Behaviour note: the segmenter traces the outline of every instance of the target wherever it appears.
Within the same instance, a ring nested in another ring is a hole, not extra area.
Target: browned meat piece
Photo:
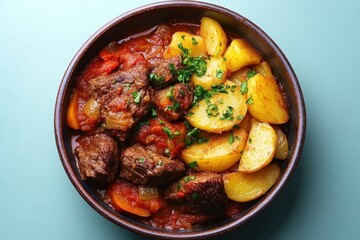
[[[173,75],[171,70],[171,66],[173,66],[175,70],[177,70],[181,68],[181,61],[180,57],[174,57],[166,60],[160,59],[153,61],[154,68],[151,72],[149,76],[150,76],[150,83],[155,87],[160,87],[165,86],[172,82],[173,82],[175,76]]]
[[[148,70],[147,66],[143,64],[139,64],[134,67],[127,70],[118,71],[110,75],[97,77],[89,80],[90,87],[92,94],[97,100],[101,107],[101,121],[109,132],[121,141],[125,141],[132,126],[142,117],[148,113],[150,102],[150,93],[147,76]]]
[[[227,197],[225,193],[223,183],[222,176],[219,174],[207,172],[197,173],[186,176],[170,186],[165,193],[165,198],[168,202],[186,204],[187,211],[194,213],[199,212],[209,212],[213,211],[222,210],[226,207],[227,201]]]
[[[89,178],[97,180],[112,181],[118,171],[119,165],[119,149],[118,145],[115,140],[105,134],[101,133],[96,135],[80,137],[76,140],[78,144],[75,150],[76,154],[78,158],[78,163],[81,179],[85,180]]]
[[[184,173],[185,169],[184,164],[179,160],[175,159],[171,159],[157,154],[139,144],[136,144],[126,149],[122,152],[120,159],[121,163],[121,167],[120,176],[123,178],[136,184],[139,184],[151,186],[157,186],[162,185],[180,176]]]
[[[186,84],[178,83],[168,87],[164,89],[155,91],[152,98],[152,102],[156,107],[159,112],[168,120],[176,120],[185,116],[188,112],[188,110],[193,101],[193,97],[194,93],[193,86],[192,84]]]

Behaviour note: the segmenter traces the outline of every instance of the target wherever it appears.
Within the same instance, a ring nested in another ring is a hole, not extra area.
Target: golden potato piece
[[[257,72],[266,77],[273,77],[273,76],[272,72],[271,67],[266,61],[262,61],[262,62],[253,66],[252,69]]]
[[[239,128],[232,131],[219,134],[213,134],[209,135],[207,143],[194,144],[189,147],[184,149],[181,154],[181,159],[187,164],[196,161],[198,168],[195,170],[201,171],[222,172],[229,168],[239,161],[241,155],[240,154],[244,147],[247,139],[247,133],[242,129]]]
[[[288,146],[288,142],[287,138],[285,134],[279,127],[275,126],[273,126],[277,136],[277,142],[276,149],[274,157],[276,159],[285,160],[288,156],[289,150]]]
[[[200,85],[204,88],[208,90],[211,90],[212,85],[219,85],[226,81],[227,73],[228,71],[227,66],[223,58],[221,57],[212,57],[206,61],[207,63],[206,65],[207,69],[205,75],[201,77],[199,77],[195,74],[194,73],[191,79],[195,86],[196,85]]]
[[[274,184],[280,176],[280,168],[275,162],[269,165],[256,172],[250,173],[246,173],[236,172],[223,175],[224,185],[225,191],[229,199],[239,202],[245,202],[253,200],[261,196],[267,192]]]
[[[250,68],[246,67],[244,68],[243,68],[235,72],[231,73],[230,77],[229,75],[229,80],[233,81],[234,82],[240,86],[241,86],[241,84],[247,80],[247,74],[249,70],[250,72]]]
[[[244,149],[240,160],[239,167],[239,172],[254,172],[264,167],[269,164],[272,160],[275,152],[277,140],[275,130],[267,123],[254,122],[251,127],[246,145]]]
[[[226,62],[228,66],[229,71],[234,72],[246,66],[247,66],[260,63],[262,57],[261,56],[246,40],[242,39],[234,39],[228,47],[225,52],[223,57],[226,58]]]
[[[189,55],[193,57],[201,56],[206,54],[206,47],[204,41],[204,40],[201,36],[197,35],[190,34],[186,32],[176,32],[172,35],[172,39],[170,43],[164,51],[163,55],[164,59],[168,59],[172,57],[179,56],[182,54],[182,50],[178,47],[181,42],[182,47],[186,49],[189,49]]]
[[[193,126],[205,131],[210,132],[219,133],[230,130],[235,126],[233,125],[239,124],[245,115],[247,111],[247,104],[245,104],[245,97],[241,94],[240,87],[236,84],[232,82],[227,80],[224,84],[225,89],[228,93],[217,93],[212,96],[208,101],[203,100],[196,106],[195,106],[189,110],[189,114],[185,117],[188,122]]]
[[[204,39],[207,51],[210,56],[222,56],[224,53],[226,49],[227,45],[227,38],[226,34],[219,23],[216,21],[212,19],[207,17],[203,17],[201,20],[200,30],[200,34],[203,38]]]
[[[249,113],[248,111],[247,113],[240,123],[239,122],[239,127],[245,130],[246,133],[249,133],[251,128],[251,120],[252,118],[250,114]]]
[[[248,80],[247,86],[248,88],[248,96],[253,100],[249,105],[249,110],[251,115],[260,121],[269,123],[274,124],[281,124],[286,123],[289,119],[289,115],[287,110],[287,106],[284,98],[274,78],[272,77],[266,77],[260,74],[256,74],[255,76]]]

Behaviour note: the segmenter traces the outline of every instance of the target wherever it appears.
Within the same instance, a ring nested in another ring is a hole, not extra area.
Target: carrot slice
[[[111,196],[112,204],[113,204],[115,208],[119,208],[127,212],[143,217],[149,217],[151,214],[149,210],[147,209],[136,206],[132,206],[128,201],[127,202],[124,196],[119,195],[119,193],[113,192],[113,193]]]
[[[67,113],[67,122],[68,126],[74,129],[80,129],[80,127],[78,117],[79,99],[79,97],[77,91],[74,91],[74,92],[71,97],[70,102]]]

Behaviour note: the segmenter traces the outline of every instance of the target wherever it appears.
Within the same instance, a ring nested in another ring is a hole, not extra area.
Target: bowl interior
[[[240,15],[224,8],[207,3],[174,1],[175,2],[163,2],[145,6],[122,15],[108,23],[93,35],[82,47],[75,56],[65,73],[58,93],[55,111],[55,131],[58,150],[65,169],[72,183],[87,202],[97,211],[105,217],[117,224],[133,231],[147,235],[165,238],[198,238],[221,233],[245,222],[262,209],[276,196],[290,176],[300,156],[305,134],[305,107],[300,87],[295,74],[286,58],[277,46],[259,27]],[[287,124],[290,152],[288,160],[282,164],[282,176],[270,191],[247,210],[236,217],[207,225],[191,231],[173,231],[157,229],[144,225],[125,215],[116,212],[103,202],[94,189],[85,181],[81,181],[77,170],[76,163],[71,147],[72,130],[66,125],[66,111],[76,79],[92,58],[97,55],[100,50],[112,41],[124,39],[130,35],[157,25],[174,21],[181,22],[199,23],[202,16],[207,16],[217,20],[224,27],[225,31],[241,36],[253,45],[262,55],[265,60],[269,62],[278,81],[284,89],[290,113],[290,120]]]

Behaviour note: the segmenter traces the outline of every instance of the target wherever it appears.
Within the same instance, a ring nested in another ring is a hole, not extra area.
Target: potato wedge
[[[242,154],[239,165],[239,172],[254,172],[264,167],[269,164],[272,160],[275,152],[277,140],[275,130],[267,123],[254,122],[252,125],[249,133],[248,140]]]
[[[225,52],[223,56],[225,59],[226,57],[226,62],[228,66],[229,71],[234,72],[246,66],[247,66],[260,63],[262,57],[261,56],[246,40],[242,39],[234,39],[228,47]]]
[[[273,76],[272,72],[271,67],[266,61],[262,61],[262,62],[253,66],[252,69],[258,73],[259,73],[264,76],[267,77],[273,77]]]
[[[204,55],[207,53],[206,48],[204,41],[204,40],[201,36],[187,33],[188,32],[176,32],[172,35],[172,39],[170,43],[164,51],[163,55],[164,59],[168,59],[172,57],[180,56],[182,54],[182,50],[179,47],[180,42],[185,49],[189,49],[189,55],[193,57]]]
[[[212,85],[219,85],[226,81],[227,73],[228,71],[227,66],[223,58],[221,57],[211,57],[210,59],[206,61],[207,63],[206,65],[207,69],[205,75],[201,77],[199,77],[195,74],[194,73],[191,79],[195,86],[196,85],[200,85],[204,88],[208,90],[211,90]]]
[[[224,185],[225,191],[229,199],[239,202],[245,202],[253,200],[261,196],[267,192],[274,184],[280,176],[280,168],[277,163],[273,163],[269,165],[256,172],[250,173],[246,173],[236,172],[223,175]]]
[[[284,124],[289,120],[289,116],[287,108],[286,102],[274,78],[272,77],[266,77],[260,74],[256,74],[255,76],[248,80],[247,86],[248,88],[248,96],[252,98],[252,102],[249,106],[249,110],[252,116],[259,120],[259,121],[274,124]]]
[[[240,153],[243,149],[246,143],[247,138],[247,134],[244,129],[238,128],[230,132],[226,132],[221,134],[213,134],[209,135],[207,143],[194,144],[187,148],[182,151],[181,155],[181,159],[187,164],[196,161],[198,168],[195,170],[201,171],[222,172],[229,168],[239,161],[241,155]]]
[[[248,111],[247,113],[240,123],[239,122],[239,127],[245,130],[246,133],[249,133],[251,128],[251,122],[252,118],[250,114],[249,113]]]
[[[287,138],[285,134],[279,127],[275,126],[273,126],[277,136],[277,142],[276,149],[275,153],[274,158],[282,160],[285,160],[288,156],[289,150],[288,146],[288,142]]]
[[[80,126],[78,118],[79,99],[79,97],[77,91],[74,91],[70,99],[70,102],[67,113],[67,122],[68,126],[74,129],[80,129]]]
[[[230,77],[229,75],[229,80],[233,81],[234,82],[240,86],[241,86],[241,84],[247,80],[247,72],[251,69],[247,67],[246,67],[244,68],[243,68],[235,72],[231,73]]]
[[[240,87],[234,83],[230,81],[226,81],[224,84],[227,93],[217,93],[212,96],[208,101],[202,100],[198,105],[194,107],[189,110],[190,115],[186,116],[186,120],[193,126],[205,131],[210,132],[219,133],[230,130],[232,129],[234,125],[239,124],[245,115],[247,111],[247,104],[245,104],[245,97],[241,94]]]
[[[203,38],[204,39],[207,51],[210,56],[222,56],[224,53],[226,49],[227,45],[227,36],[220,24],[216,21],[212,19],[207,17],[203,17],[201,20],[200,30],[200,34]]]

